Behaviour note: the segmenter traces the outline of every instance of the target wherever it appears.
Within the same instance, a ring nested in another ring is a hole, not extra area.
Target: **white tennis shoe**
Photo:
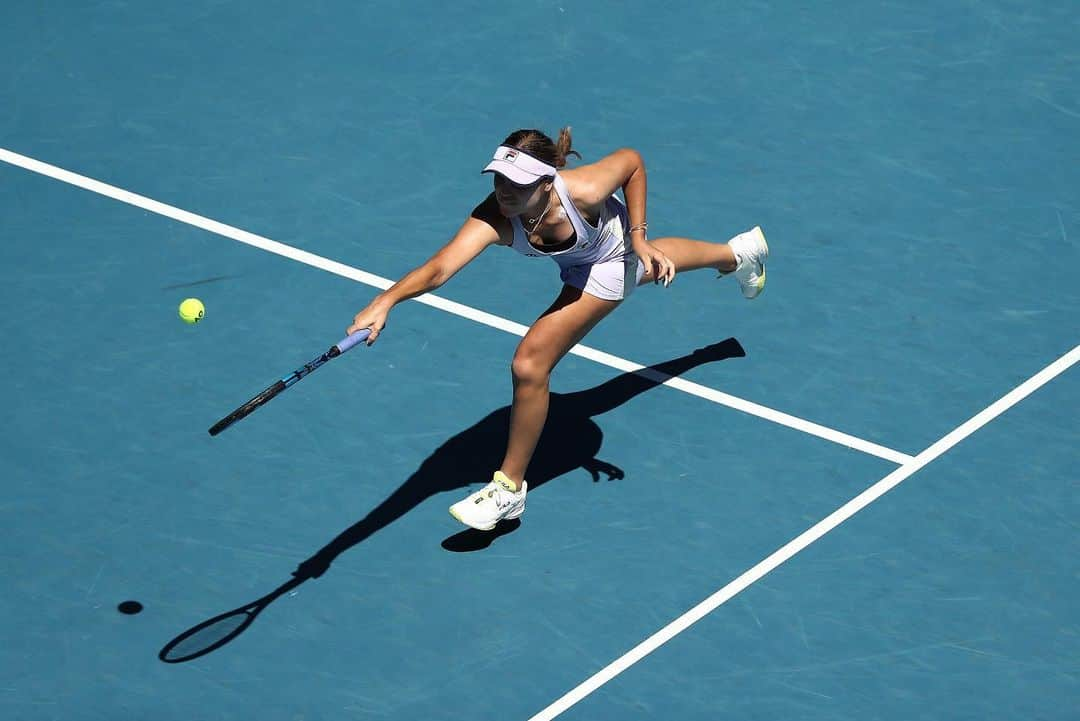
[[[522,480],[520,491],[512,491],[512,481],[499,470],[494,474],[493,480],[481,489],[469,495],[464,499],[452,505],[449,509],[450,514],[462,523],[475,529],[485,531],[494,529],[499,521],[519,518],[525,510],[527,483]]]
[[[765,265],[769,254],[769,249],[764,235],[760,227],[756,227],[735,237],[728,242],[736,256],[737,266],[733,272],[739,284],[743,296],[748,299],[752,299],[756,297],[763,291],[766,281]]]

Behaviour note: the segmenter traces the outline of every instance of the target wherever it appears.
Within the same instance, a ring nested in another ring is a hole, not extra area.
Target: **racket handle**
[[[367,339],[370,334],[370,329],[362,329],[351,334],[337,343],[334,347],[338,350],[338,354],[344,353],[363,341]]]

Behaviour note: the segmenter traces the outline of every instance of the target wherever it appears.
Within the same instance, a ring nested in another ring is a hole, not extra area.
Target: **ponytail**
[[[568,156],[573,155],[580,159],[581,154],[572,149],[571,127],[567,126],[560,130],[557,142],[553,140],[541,131],[536,129],[521,129],[512,133],[503,141],[503,145],[516,148],[556,168],[562,168],[566,166]]]

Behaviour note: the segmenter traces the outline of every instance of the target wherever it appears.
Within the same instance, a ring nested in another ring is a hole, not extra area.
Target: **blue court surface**
[[[1080,701],[1080,139],[1080,13],[1058,2],[727,3],[230,1],[57,3],[12,0],[0,14],[0,285],[5,421],[0,440],[2,551],[0,718],[16,721],[460,720],[1076,719]],[[465,530],[446,508],[491,477],[505,444],[515,329],[534,320],[560,290],[556,266],[494,247],[430,297],[399,305],[378,343],[348,352],[216,438],[206,428],[262,388],[329,347],[377,291],[435,253],[491,187],[479,170],[512,129],[566,126],[587,163],[623,145],[638,148],[648,165],[650,232],[722,241],[760,223],[771,244],[768,291],[748,304],[732,280],[688,272],[668,288],[642,287],[555,369],[550,419],[530,471],[529,512],[487,534]],[[163,663],[158,653],[189,628],[263,598],[257,619],[227,643],[185,662]],[[202,298],[208,316],[190,327],[175,314],[182,298]]]

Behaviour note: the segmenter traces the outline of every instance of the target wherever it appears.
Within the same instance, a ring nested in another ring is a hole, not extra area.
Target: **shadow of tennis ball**
[[[132,615],[140,613],[143,609],[143,605],[137,601],[129,600],[120,603],[117,608],[120,613],[128,615]]]

